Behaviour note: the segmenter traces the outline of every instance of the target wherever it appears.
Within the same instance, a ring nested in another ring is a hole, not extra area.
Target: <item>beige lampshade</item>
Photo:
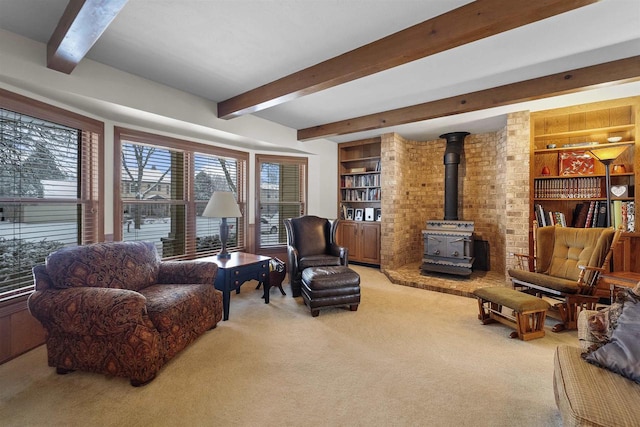
[[[634,143],[623,143],[621,144],[610,145],[606,144],[592,148],[589,151],[590,155],[602,162],[614,160],[626,150],[630,146]]]
[[[232,192],[214,191],[202,215],[203,217],[226,218],[236,218],[242,216],[234,195]]]

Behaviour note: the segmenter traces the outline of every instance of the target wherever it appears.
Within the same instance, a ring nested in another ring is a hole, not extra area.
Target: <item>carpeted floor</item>
[[[507,338],[511,330],[502,324],[482,325],[477,318],[477,304],[474,299],[393,284],[377,269],[351,266],[361,274],[362,302],[357,313],[340,308],[322,310],[318,318],[312,318],[301,299],[282,296],[272,288],[270,305],[264,304],[252,281],[244,285],[240,294],[232,294],[230,319],[208,332],[166,365],[155,380],[143,388],[132,388],[127,380],[80,372],[59,376],[46,365],[46,350],[43,346],[0,366],[0,425],[5,426],[314,426],[555,426],[561,423],[552,392],[553,354],[557,344],[578,345],[575,332],[551,333],[549,321],[546,337],[527,342]]]

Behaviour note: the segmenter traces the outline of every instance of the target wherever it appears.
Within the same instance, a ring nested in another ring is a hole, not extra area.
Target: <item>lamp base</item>
[[[219,253],[217,256],[217,258],[222,259],[227,259],[231,257],[231,253],[227,252],[223,253]]]

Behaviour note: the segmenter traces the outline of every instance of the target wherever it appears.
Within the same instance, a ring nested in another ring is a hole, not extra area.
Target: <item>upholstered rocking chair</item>
[[[599,298],[594,296],[600,273],[608,271],[613,251],[621,232],[612,228],[578,228],[551,226],[537,228],[534,223],[534,241],[535,252],[534,256],[516,254],[521,268],[508,269],[514,288],[542,297],[547,296],[561,301],[555,304],[562,322],[555,325],[552,331],[557,332],[567,329],[577,329],[577,314],[584,309],[594,309]]]

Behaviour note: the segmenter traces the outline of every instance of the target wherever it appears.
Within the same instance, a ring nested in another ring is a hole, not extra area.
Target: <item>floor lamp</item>
[[[605,166],[606,190],[606,203],[607,221],[606,226],[611,228],[611,188],[610,167],[611,163],[621,155],[629,146],[633,145],[633,143],[622,143],[618,144],[606,144],[589,149],[589,154],[600,161]]]
[[[218,255],[218,258],[228,258],[231,256],[227,251],[227,242],[229,234],[229,227],[227,223],[227,218],[235,218],[242,217],[241,213],[234,195],[232,192],[214,191],[202,215],[204,217],[221,218],[222,221],[220,225],[220,238],[222,245],[221,251]]]

